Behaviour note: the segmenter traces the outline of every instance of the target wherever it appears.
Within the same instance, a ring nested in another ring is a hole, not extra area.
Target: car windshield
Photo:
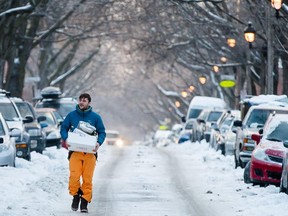
[[[195,109],[193,108],[191,109],[190,110],[188,118],[190,119],[191,118],[197,118],[201,112],[203,110],[201,109]]]
[[[69,102],[65,102],[47,101],[48,102],[44,101],[46,102],[42,102],[38,104],[37,104],[36,108],[52,108],[56,109],[63,118],[67,116],[67,114],[75,109],[76,104],[74,103]]]
[[[254,109],[251,113],[247,121],[247,124],[245,124],[249,127],[263,127],[269,115],[275,111],[277,113],[288,113],[288,111],[284,110],[276,110],[270,109],[272,110],[264,109]]]
[[[38,117],[41,116],[45,116],[46,118],[45,123],[46,121],[48,125],[54,125],[58,124],[56,123],[52,114],[53,113],[47,112],[37,112]]]
[[[19,118],[18,114],[17,113],[15,108],[12,103],[0,103],[0,112],[1,112],[3,116],[6,121],[14,121],[15,118]]]
[[[19,102],[16,102],[17,107],[22,117],[24,118],[28,115],[34,117],[33,113],[32,113],[31,109],[30,109],[28,104]]]
[[[223,112],[214,111],[210,113],[207,120],[209,122],[216,122],[220,117]]]
[[[266,139],[273,141],[277,141],[281,142],[282,141],[288,140],[288,132],[287,134],[288,128],[288,122],[286,121],[281,121],[276,127],[272,127],[268,128],[267,135],[266,134]]]
[[[118,138],[119,136],[119,134],[117,133],[108,133],[110,132],[106,133],[106,138]]]
[[[193,123],[192,122],[188,122],[187,124],[186,122],[185,129],[192,129],[193,127]]]

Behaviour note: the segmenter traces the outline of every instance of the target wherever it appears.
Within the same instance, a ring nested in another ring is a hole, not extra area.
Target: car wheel
[[[38,153],[43,154],[43,150],[37,150],[39,151],[35,151]]]
[[[234,158],[235,170],[239,165],[236,155],[236,149],[234,152]]]
[[[29,151],[29,154],[24,158],[28,161],[31,161],[31,153]]]
[[[252,183],[250,176],[250,170],[251,164],[252,163],[248,162],[245,167],[244,172],[244,183],[248,184],[251,183]]]
[[[280,182],[279,192],[282,193],[286,193],[287,195],[287,190],[283,185],[282,179]]]
[[[239,165],[242,169],[245,168],[247,163],[242,162],[242,161],[239,157]]]
[[[287,188],[284,187],[283,182],[283,178],[285,178],[285,176],[283,170],[283,165],[282,168],[282,173],[280,183],[279,191],[280,193],[283,192],[287,194],[288,194],[288,192]]]

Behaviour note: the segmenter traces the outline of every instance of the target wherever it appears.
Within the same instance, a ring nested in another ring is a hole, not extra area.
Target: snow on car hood
[[[20,120],[16,121],[6,121],[8,125],[9,129],[17,128],[18,129],[22,131],[23,131],[23,122]]]

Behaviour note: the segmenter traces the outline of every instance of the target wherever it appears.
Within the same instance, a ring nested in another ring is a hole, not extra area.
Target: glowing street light
[[[203,85],[206,83],[207,79],[205,75],[201,75],[199,78],[199,82]]]
[[[228,46],[233,48],[234,47],[236,46],[236,39],[232,38],[228,38],[227,41]]]
[[[276,10],[280,10],[282,6],[282,0],[271,0],[271,3],[272,7],[276,9]]]
[[[220,72],[219,71],[219,67],[216,65],[213,66],[213,71],[216,73]]]
[[[255,29],[253,27],[251,22],[248,22],[248,26],[244,29],[244,35],[245,39],[249,44],[249,48],[252,48],[252,42],[254,42],[256,33]]]
[[[178,101],[175,101],[175,105],[178,109],[181,105],[182,104]]]
[[[181,94],[183,98],[186,98],[188,95],[189,94],[185,91],[182,91]]]
[[[191,85],[190,87],[189,85],[189,92],[192,93],[195,89],[195,87]]]

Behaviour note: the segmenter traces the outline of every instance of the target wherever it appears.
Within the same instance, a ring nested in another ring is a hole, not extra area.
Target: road
[[[91,215],[112,216],[142,216],[146,215],[161,216],[213,216],[212,211],[200,205],[200,200],[197,201],[197,186],[193,189],[194,182],[187,182],[176,158],[169,151],[165,151],[165,148],[161,148],[139,145],[134,145],[123,148],[119,148],[110,146],[105,150],[114,156],[110,157],[110,161],[103,161],[100,156],[94,178],[94,190],[92,203],[89,205]]]

